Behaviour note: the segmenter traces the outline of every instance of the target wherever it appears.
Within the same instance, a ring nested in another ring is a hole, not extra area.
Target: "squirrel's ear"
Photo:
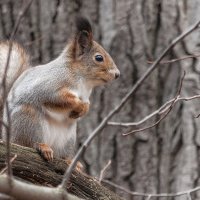
[[[75,37],[75,52],[75,56],[78,56],[83,54],[91,49],[92,45],[93,37],[92,30],[91,26],[89,22],[86,18],[80,17],[79,16],[76,20],[76,29],[77,31]]]

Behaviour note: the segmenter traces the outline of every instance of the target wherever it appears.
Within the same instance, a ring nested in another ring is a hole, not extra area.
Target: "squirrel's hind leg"
[[[42,156],[43,157],[50,162],[53,158],[53,151],[48,145],[44,143],[44,134],[41,125],[42,113],[32,106],[27,104],[28,105],[23,105],[19,107],[14,110],[13,111],[10,117],[11,117],[11,142],[24,146],[34,148],[40,152]]]

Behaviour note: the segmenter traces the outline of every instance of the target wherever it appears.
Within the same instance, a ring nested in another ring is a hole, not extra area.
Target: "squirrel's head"
[[[68,51],[71,62],[70,65],[77,73],[83,74],[86,79],[94,84],[94,86],[100,85],[110,81],[119,77],[120,73],[112,58],[111,57],[102,46],[93,40],[93,35],[91,26],[88,20],[82,17],[78,17],[76,23],[76,30],[77,30],[72,41],[71,40],[69,51]]]

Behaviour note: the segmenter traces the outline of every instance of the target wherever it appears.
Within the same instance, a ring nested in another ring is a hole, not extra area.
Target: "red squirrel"
[[[27,60],[25,63],[27,68],[18,78],[14,83],[7,97],[8,109],[4,108],[4,114],[3,119],[5,123],[8,123],[6,112],[9,112],[11,125],[11,142],[28,147],[36,148],[46,160],[51,161],[55,157],[63,158],[67,160],[71,160],[74,154],[76,135],[77,120],[88,112],[90,104],[89,98],[94,87],[105,84],[119,77],[120,73],[111,57],[100,44],[93,40],[93,35],[91,26],[88,20],[80,16],[76,22],[76,31],[73,37],[68,43],[61,54],[57,58],[46,64],[37,66],[29,69],[28,55],[26,59],[25,51],[16,43],[13,44],[13,52],[17,54],[16,59],[19,64],[15,69],[11,71],[9,76],[13,77],[23,71],[18,72],[21,66],[20,61]],[[3,138],[6,139],[6,130],[3,128]],[[11,56],[11,63],[15,62]],[[3,62],[0,58],[0,67]],[[8,44],[4,43],[6,49]],[[15,46],[19,49],[15,51]],[[4,48],[2,44],[0,48]],[[0,56],[2,50],[0,49]]]

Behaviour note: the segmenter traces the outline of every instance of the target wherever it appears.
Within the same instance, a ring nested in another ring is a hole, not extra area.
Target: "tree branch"
[[[153,197],[170,197],[187,196],[188,198],[188,200],[191,200],[191,193],[193,193],[199,191],[200,191],[200,186],[196,187],[192,189],[186,190],[181,192],[173,193],[162,193],[158,194],[154,193],[150,193],[134,192],[129,190],[125,188],[110,181],[106,180],[102,180],[102,182],[109,185],[119,189],[133,196],[136,196],[147,197],[147,199],[151,199]]]
[[[36,150],[29,148],[20,146],[15,144],[11,144],[11,157],[18,155],[15,159],[12,164],[13,175],[16,177],[37,185],[39,185],[51,187],[55,187],[61,183],[63,175],[68,165],[64,160],[54,158],[53,162],[48,162],[42,159]],[[64,189],[66,189],[71,193],[81,198],[91,200],[95,199],[98,200],[104,200],[108,199],[117,200],[123,200],[121,198],[111,191],[101,185],[98,180],[86,174],[78,172],[79,171],[74,170],[70,177],[70,181]],[[6,146],[4,142],[0,142],[0,172],[6,165],[5,161],[6,159]],[[1,192],[1,184],[0,187],[0,194]]]
[[[157,115],[160,115],[166,112],[167,109],[168,111],[170,104],[171,106],[171,103],[175,100],[175,103],[179,102],[180,101],[190,101],[195,99],[199,99],[200,98],[200,94],[197,95],[196,95],[189,97],[178,97],[176,100],[175,99],[175,98],[172,99],[168,101],[164,104],[161,107],[150,114],[146,116],[142,119],[136,122],[108,122],[108,125],[111,126],[118,126],[127,127],[134,126],[138,126],[142,124],[148,120],[152,118]],[[198,116],[195,117],[198,118]]]
[[[184,56],[179,58],[168,60],[166,60],[159,63],[162,64],[167,64],[176,62],[184,60],[193,58],[197,58],[200,57],[200,54],[195,54],[197,55],[193,54],[192,55]],[[154,63],[154,61],[147,61],[148,64],[150,64]]]
[[[154,124],[144,128],[133,130],[126,133],[121,134],[124,136],[125,136],[129,135],[133,133],[140,132],[154,127],[160,123],[163,119],[165,119],[170,112],[174,106],[176,101],[179,97],[181,92],[183,81],[185,76],[185,72],[184,70],[184,74],[181,80],[177,93],[174,99],[168,108],[169,109],[165,109],[166,111],[163,116],[154,123]]]
[[[110,166],[111,162],[111,160],[108,161],[108,162],[101,171],[100,173],[99,182],[101,183],[102,180],[105,172],[108,167]]]

